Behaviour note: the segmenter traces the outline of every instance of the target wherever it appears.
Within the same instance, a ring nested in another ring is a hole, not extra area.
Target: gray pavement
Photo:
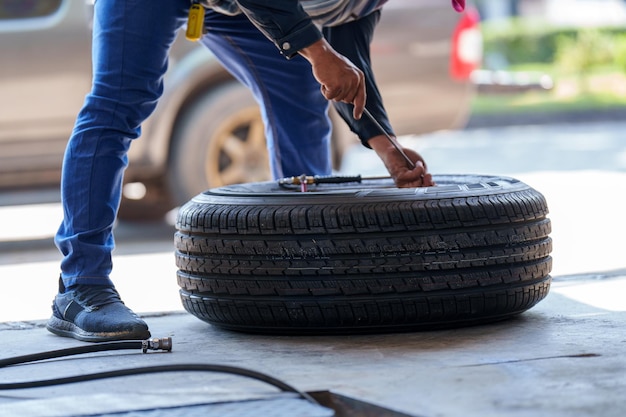
[[[555,282],[548,297],[532,309],[514,319],[487,325],[451,330],[381,335],[299,337],[251,335],[220,330],[185,313],[147,316],[154,337],[173,337],[173,351],[169,353],[147,353],[124,351],[78,356],[41,363],[9,367],[1,370],[3,382],[43,379],[140,366],[189,363],[232,365],[269,374],[303,391],[329,391],[414,416],[494,416],[573,416],[622,417],[626,410],[626,361],[623,356],[625,343],[626,307],[603,302],[615,293],[625,294],[626,277],[578,277]],[[161,406],[188,404],[197,399],[196,394],[205,392],[206,402],[214,393],[271,392],[275,389],[223,374],[177,374],[155,375],[76,384],[72,386],[4,392],[0,397],[0,415],[8,415],[55,415],[50,413],[31,414],[35,408],[25,401],[33,397],[52,399],[69,396],[75,408],[91,404],[91,395],[107,393],[114,398],[134,393],[136,406],[154,406],[153,396],[174,397]],[[80,345],[77,341],[52,336],[37,322],[0,325],[0,336],[3,343],[2,356],[7,357]],[[101,403],[98,412],[104,414],[118,403],[114,401]]]
[[[175,349],[170,353],[111,352],[88,355],[0,369],[1,382],[42,379],[139,366],[188,363],[232,365],[263,372],[304,391],[328,391],[375,404],[413,416],[435,417],[478,416],[564,416],[622,417],[626,412],[626,359],[622,356],[626,343],[626,259],[623,255],[626,170],[626,145],[621,141],[624,124],[603,125],[508,128],[441,133],[419,138],[404,138],[403,142],[422,152],[437,173],[471,172],[510,175],[525,181],[546,195],[553,225],[554,261],[552,290],[545,300],[514,319],[487,325],[450,330],[380,335],[303,337],[251,335],[220,330],[180,310],[170,241],[165,240],[149,243],[130,238],[148,231],[140,228],[121,228],[129,239],[122,239],[116,254],[115,280],[128,305],[145,316],[155,337],[172,336]],[[65,415],[54,407],[53,400],[76,404],[76,414],[94,407],[103,415],[121,404],[177,406],[218,398],[241,398],[277,392],[263,384],[223,374],[180,373],[134,377],[32,390],[0,392],[0,416]],[[52,251],[0,253],[0,276],[7,278],[0,294],[0,337],[3,357],[83,345],[79,342],[50,335],[43,327],[56,284],[50,277],[58,274],[58,254]],[[358,148],[346,160],[344,172],[378,176],[383,170],[372,154]],[[42,220],[32,231],[38,241],[48,240],[58,223],[58,205],[41,206],[33,218]],[[7,207],[0,218],[0,231],[9,243],[27,235],[24,225],[11,222],[19,208]],[[154,236],[172,232],[167,225]],[[28,304],[19,295],[28,293]],[[503,137],[499,145],[493,137]],[[138,279],[120,279],[129,275]]]

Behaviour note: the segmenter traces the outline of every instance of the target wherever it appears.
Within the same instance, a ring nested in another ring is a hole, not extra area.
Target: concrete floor
[[[43,363],[14,366],[0,370],[2,382],[43,379],[139,366],[188,363],[205,363],[237,366],[269,374],[303,391],[329,391],[414,416],[443,417],[472,416],[488,417],[517,416],[572,416],[623,417],[626,412],[626,331],[626,290],[626,275],[581,275],[555,281],[547,298],[530,310],[511,320],[487,325],[452,330],[378,335],[298,337],[241,334],[217,329],[186,313],[176,312],[146,317],[154,337],[172,336],[173,352],[143,354],[139,351],[122,351],[92,354],[54,360]],[[0,415],[14,416],[18,409],[22,417],[53,415],[50,407],[43,412],[26,402],[28,398],[56,398],[64,396],[107,395],[120,399],[134,393],[148,397],[152,395],[179,401],[181,397],[190,400],[200,395],[245,395],[262,392],[276,392],[275,388],[245,378],[213,373],[175,373],[113,379],[51,388],[0,392]],[[43,327],[43,321],[0,323],[2,358],[80,345],[78,341],[52,336]],[[102,404],[101,415],[109,410]]]

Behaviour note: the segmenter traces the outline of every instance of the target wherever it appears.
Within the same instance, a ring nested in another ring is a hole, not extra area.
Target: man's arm
[[[376,153],[393,179],[397,187],[401,188],[408,187],[423,187],[435,185],[431,175],[428,171],[426,163],[420,154],[413,150],[402,147],[403,152],[415,163],[415,168],[409,168],[405,160],[400,153],[389,141],[385,135],[379,135],[369,139],[368,144]]]
[[[352,117],[357,120],[361,118],[366,101],[366,83],[364,72],[343,55],[337,52],[325,39],[297,0],[237,0],[242,10],[256,27],[278,47],[282,54],[288,58],[298,53],[311,63],[313,74],[321,85],[321,92],[327,99],[337,102],[352,104]],[[397,185],[401,187],[430,186],[434,184],[420,155],[405,148],[411,159],[417,162],[414,169],[409,169],[398,151],[389,144],[385,136],[374,135],[363,139],[373,148],[384,163]],[[365,42],[362,47],[369,58],[369,42]],[[350,43],[349,50],[354,49],[357,45]]]
[[[301,55],[311,63],[314,76],[321,85],[321,91],[326,99],[341,102],[353,104],[353,117],[358,120],[362,115],[366,100],[365,78],[363,72],[359,69],[349,60],[335,51],[325,39],[321,39],[313,44],[299,51]]]
[[[321,93],[329,100],[350,103],[354,105],[353,116],[358,119],[361,117],[365,103],[366,96],[363,72],[356,67],[352,62],[336,52],[324,38],[309,16],[301,6],[299,1],[291,0],[238,0],[238,4],[251,22],[275,44],[282,54],[289,58],[299,53],[311,63],[314,76],[321,85]]]
[[[251,21],[267,38],[271,40],[286,58],[290,58],[296,55],[301,49],[309,46],[322,38],[322,34],[302,7],[299,1],[295,0],[236,0],[241,9]]]

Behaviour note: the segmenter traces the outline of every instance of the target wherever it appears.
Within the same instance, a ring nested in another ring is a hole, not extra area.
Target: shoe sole
[[[48,321],[45,328],[52,333],[59,336],[73,338],[77,340],[89,342],[103,342],[121,340],[143,340],[148,339],[152,336],[148,330],[140,330],[121,332],[88,332],[77,326],[73,323],[52,316]]]

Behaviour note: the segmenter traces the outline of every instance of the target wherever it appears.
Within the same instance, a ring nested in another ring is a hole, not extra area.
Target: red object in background
[[[470,8],[464,12],[453,33],[452,40],[452,50],[450,66],[450,74],[453,79],[465,81],[469,79],[473,71],[479,68],[482,62],[482,36],[480,30],[480,17],[475,8]]]

